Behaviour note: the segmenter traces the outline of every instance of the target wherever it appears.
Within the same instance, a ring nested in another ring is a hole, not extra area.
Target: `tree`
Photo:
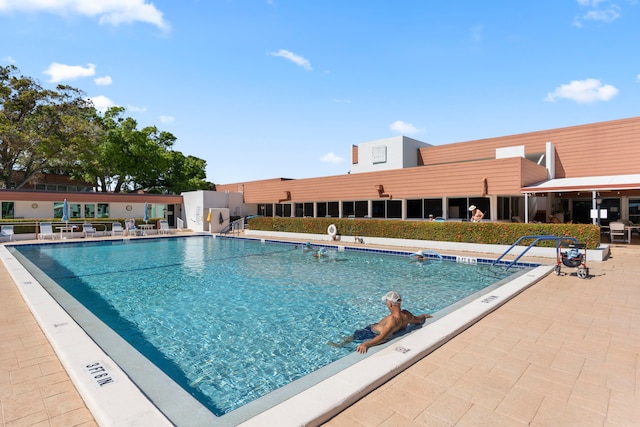
[[[192,156],[184,156],[181,152],[175,151],[167,152],[167,159],[168,167],[166,171],[161,177],[162,187],[166,188],[168,192],[177,194],[187,191],[215,189],[214,185],[205,181],[206,175],[206,161],[202,159]]]
[[[209,188],[209,184],[204,181],[206,162],[195,157],[185,157],[182,153],[170,150],[177,139],[172,133],[158,130],[154,125],[138,130],[136,121],[123,115],[125,110],[121,107],[113,107],[106,111],[101,120],[103,133],[94,159],[85,159],[80,163],[85,165],[84,179],[94,181],[101,191],[136,191],[140,190],[159,193],[177,193],[190,190]]]
[[[21,188],[36,174],[49,169],[67,169],[74,166],[74,146],[92,132],[92,123],[86,119],[94,114],[94,110],[90,102],[85,99],[82,92],[72,87],[60,85],[54,90],[43,89],[35,80],[18,74],[18,69],[12,65],[0,68],[0,184],[6,188],[13,185],[17,188]]]

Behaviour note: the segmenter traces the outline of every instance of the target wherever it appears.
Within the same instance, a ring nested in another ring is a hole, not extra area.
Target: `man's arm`
[[[433,315],[427,314],[421,314],[417,316],[413,315],[412,313],[407,310],[403,310],[403,313],[408,316],[408,323],[411,324],[423,324],[427,318],[431,318],[432,316]]]
[[[362,343],[357,346],[356,351],[362,354],[366,353],[369,347],[381,344],[386,341],[386,338],[393,333],[393,330],[397,322],[392,320],[388,320],[385,324],[380,333],[380,334],[368,341]]]

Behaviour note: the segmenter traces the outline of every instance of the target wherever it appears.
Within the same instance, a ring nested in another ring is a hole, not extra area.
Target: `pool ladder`
[[[572,237],[558,236],[552,236],[548,235],[544,236],[528,235],[530,236],[522,236],[515,241],[503,254],[492,263],[492,266],[495,266],[506,255],[516,246],[523,240],[528,239],[536,239],[531,243],[530,243],[526,249],[512,261],[508,264],[505,270],[507,270],[520,260],[521,257],[540,241],[547,241],[554,240],[556,243],[556,253],[559,249],[561,241],[571,241],[578,245],[578,240]]]

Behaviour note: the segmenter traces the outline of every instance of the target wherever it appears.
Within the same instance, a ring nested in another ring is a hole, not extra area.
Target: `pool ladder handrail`
[[[556,253],[559,249],[560,241],[571,241],[578,245],[578,241],[575,237],[557,236],[545,235],[541,236],[537,235],[528,235],[526,236],[522,236],[515,241],[505,252],[492,263],[492,266],[494,266],[501,261],[503,257],[507,254],[524,239],[535,239],[525,250],[512,261],[508,264],[504,271],[506,271],[516,263],[518,262],[521,257],[540,241],[556,240]]]

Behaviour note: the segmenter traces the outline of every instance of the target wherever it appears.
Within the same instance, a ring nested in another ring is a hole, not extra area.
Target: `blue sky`
[[[153,125],[178,137],[174,149],[207,160],[207,179],[218,184],[277,177],[300,178],[343,174],[349,172],[351,145],[402,134],[435,145],[632,117],[640,114],[640,4],[639,0],[439,1],[415,0],[392,1],[372,0],[157,0],[0,0],[0,65],[13,64],[48,88],[62,82],[84,90],[99,109],[119,104],[142,126]]]

